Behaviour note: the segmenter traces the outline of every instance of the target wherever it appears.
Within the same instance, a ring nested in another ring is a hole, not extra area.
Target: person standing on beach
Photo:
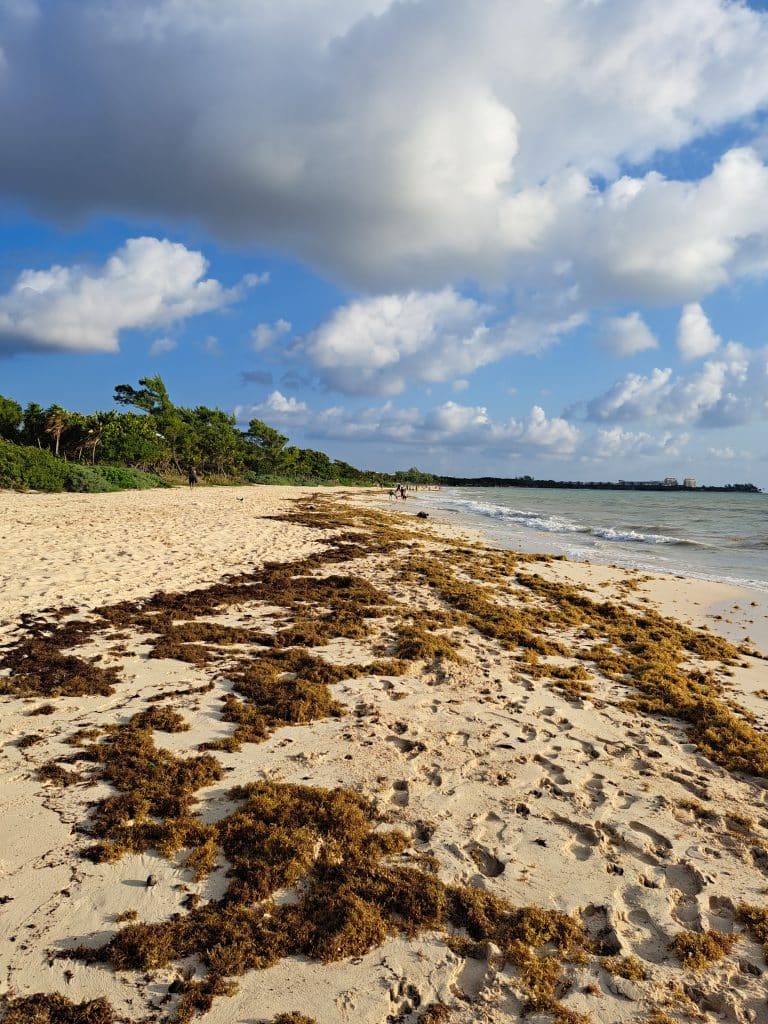
[[[192,464],[189,469],[188,476],[188,480],[190,488],[194,487],[198,482],[198,478],[197,473],[195,468]]]

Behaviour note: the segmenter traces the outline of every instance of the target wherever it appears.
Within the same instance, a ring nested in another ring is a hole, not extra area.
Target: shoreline
[[[519,511],[503,503],[489,506],[496,514],[484,514],[479,510],[488,507],[483,500],[475,511],[472,500],[465,493],[445,495],[446,507],[442,507],[438,495],[419,492],[412,497],[426,501],[424,507],[450,522],[454,518],[474,523],[492,545],[533,553],[541,552],[562,555],[574,560],[587,560],[608,564],[617,562],[624,567],[663,575],[679,574],[759,591],[768,595],[768,576],[765,572],[766,562],[759,546],[751,551],[751,563],[733,562],[729,564],[702,558],[688,546],[708,548],[717,538],[697,537],[694,530],[692,537],[666,538],[667,543],[653,543],[659,528],[650,527],[647,534],[643,520],[632,519],[636,508],[611,510],[617,516],[630,516],[614,528],[610,517],[596,521],[586,509],[583,521],[575,508],[572,514],[560,508],[545,504],[533,507],[529,503],[534,491],[528,491]],[[747,574],[757,559],[764,573],[753,578]],[[540,518],[556,520],[550,527],[537,528],[534,522]],[[764,524],[761,519],[752,524],[759,532]],[[658,506],[647,512],[663,514],[663,508]],[[672,521],[663,525],[674,532]],[[725,515],[730,511],[727,504],[721,511]],[[506,522],[507,512],[514,518]]]
[[[658,569],[617,564],[607,551],[604,558],[582,557],[561,554],[555,545],[547,545],[546,536],[536,534],[522,547],[505,546],[504,550],[520,550],[524,553],[550,555],[564,559],[564,565],[581,565],[642,575],[652,579],[653,599],[666,614],[680,617],[699,628],[705,627],[736,643],[747,635],[761,651],[768,652],[768,591],[729,580],[679,572],[673,569],[665,572]],[[472,537],[492,547],[497,546],[498,539],[471,518],[458,511],[450,513],[434,507],[433,503],[419,492],[409,494],[407,504],[409,509],[428,512],[430,522]],[[382,511],[389,509],[408,512],[404,505],[395,505],[382,498],[371,505]]]
[[[9,968],[0,978],[0,993],[60,992],[74,1002],[105,996],[128,1020],[157,1019],[177,1005],[167,988],[183,976],[184,958],[133,971],[49,955],[79,943],[97,947],[120,933],[116,917],[134,911],[139,926],[165,928],[191,893],[213,910],[226,892],[234,851],[220,855],[197,881],[178,852],[164,857],[135,836],[133,850],[101,863],[83,858],[94,801],[108,800],[123,776],[104,776],[104,729],[137,741],[136,714],[152,712],[151,763],[196,756],[200,742],[229,741],[239,728],[221,714],[227,694],[250,706],[243,674],[254,657],[265,674],[278,652],[300,649],[334,667],[326,683],[307,676],[315,710],[280,719],[262,735],[211,752],[224,774],[196,788],[190,812],[210,829],[233,813],[232,786],[277,785],[285,802],[301,787],[343,788],[368,800],[379,833],[402,829],[410,846],[390,863],[419,873],[418,889],[486,893],[514,907],[537,907],[593,937],[581,960],[563,948],[502,954],[501,932],[471,950],[448,909],[406,936],[399,925],[325,964],[295,951],[265,969],[231,975],[241,988],[193,1018],[207,1024],[273,1019],[277,1013],[300,1012],[322,1023],[378,1024],[389,1013],[415,1023],[430,1006],[444,1006],[454,1024],[516,1020],[533,991],[532,973],[542,956],[556,957],[559,982],[538,992],[547,1021],[565,1010],[608,1022],[637,1020],[637,1013],[669,1010],[672,985],[703,993],[693,1007],[731,988],[735,1019],[760,1005],[762,953],[737,906],[762,904],[766,866],[751,851],[768,848],[764,776],[745,776],[713,760],[685,720],[628,704],[629,688],[600,643],[622,644],[611,609],[642,630],[664,629],[669,677],[681,678],[699,665],[717,678],[724,700],[738,698],[753,715],[756,752],[768,721],[768,663],[743,651],[728,666],[728,646],[679,649],[696,638],[667,619],[641,624],[654,607],[706,624],[700,581],[663,580],[595,564],[531,558],[475,546],[478,536],[414,516],[416,502],[394,507],[375,493],[256,487],[238,493],[215,490],[38,496],[0,493],[3,588],[0,610],[0,655],[25,639],[18,617],[48,610],[49,637],[83,615],[91,632],[66,648],[101,672],[116,672],[113,692],[43,696],[44,678],[4,701],[0,889],[0,945]],[[694,973],[670,947],[680,933],[710,929],[738,936],[735,950]],[[79,777],[64,787],[39,779],[40,768],[51,762]],[[162,709],[181,715],[189,731],[162,731]],[[644,977],[626,978],[610,957],[637,961]],[[288,885],[277,890],[277,907],[292,907],[302,894]],[[732,603],[737,599],[713,585],[705,597]],[[646,670],[626,648],[620,656],[631,671]],[[74,731],[98,732],[72,747]],[[67,762],[81,748],[96,760]],[[158,589],[157,620],[145,618]],[[743,985],[735,992],[728,980],[736,970]],[[339,710],[323,705],[325,686]],[[711,635],[734,624],[712,622]],[[283,636],[276,650],[263,639]],[[57,618],[50,610],[77,606]]]

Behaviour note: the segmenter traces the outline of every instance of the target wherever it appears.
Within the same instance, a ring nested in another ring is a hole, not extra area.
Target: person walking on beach
[[[194,487],[198,483],[198,479],[197,472],[193,464],[189,467],[188,477],[188,481],[190,488]]]

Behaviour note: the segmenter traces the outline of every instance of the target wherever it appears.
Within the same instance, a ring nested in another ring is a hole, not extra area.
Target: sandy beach
[[[747,593],[710,583],[500,551],[372,492],[254,487],[59,495],[0,493],[0,689],[3,693],[0,805],[0,990],[9,1022],[199,1021],[203,1024],[266,1024],[280,1019],[361,1024],[540,1021],[653,1022],[701,1020],[768,1023],[765,956],[768,944],[768,642],[765,613]]]

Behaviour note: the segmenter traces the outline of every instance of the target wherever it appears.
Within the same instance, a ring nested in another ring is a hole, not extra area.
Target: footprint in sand
[[[469,855],[477,866],[481,874],[486,877],[494,878],[499,876],[505,871],[505,864],[486,848],[478,844],[472,844],[468,849]]]
[[[589,825],[579,823],[558,815],[552,819],[558,824],[564,827],[574,834],[566,841],[562,848],[564,852],[571,855],[578,861],[585,861],[593,854],[601,841],[601,836],[597,829]]]
[[[637,821],[630,821],[629,826],[633,831],[638,832],[650,838],[653,844],[653,852],[659,857],[663,858],[668,856],[672,848],[672,843],[668,838],[652,828]]]
[[[676,922],[685,928],[698,930],[702,925],[702,917],[697,898],[704,887],[704,878],[696,869],[682,863],[667,866],[664,870],[665,879],[672,891],[672,897],[675,904],[670,914]]]
[[[734,929],[734,924],[736,908],[734,903],[729,897],[715,896],[710,896],[708,903],[709,908],[708,917],[708,926],[710,929],[722,932],[732,932]]]
[[[410,801],[409,786],[408,781],[399,779],[393,781],[392,788],[393,789],[392,802],[398,806],[403,807],[408,806]]]
[[[612,956],[622,952],[623,946],[611,918],[609,908],[605,905],[589,904],[581,914],[584,926],[594,944],[595,950],[600,956]]]
[[[410,755],[414,757],[426,750],[425,744],[419,741],[405,739],[395,735],[387,736],[387,739],[394,744],[401,753]]]
[[[598,774],[593,776],[584,784],[584,788],[589,795],[593,808],[599,807],[606,803],[607,799],[604,790],[604,783],[603,785],[604,776]]]
[[[634,908],[627,914],[627,924],[630,931],[630,944],[635,954],[643,959],[656,964],[662,963],[668,956],[669,938],[656,924],[650,914],[643,908]]]
[[[676,771],[671,771],[667,773],[667,778],[675,782],[687,791],[695,796],[699,800],[707,801],[711,798],[708,789],[697,781],[693,774],[684,769],[680,769]]]

